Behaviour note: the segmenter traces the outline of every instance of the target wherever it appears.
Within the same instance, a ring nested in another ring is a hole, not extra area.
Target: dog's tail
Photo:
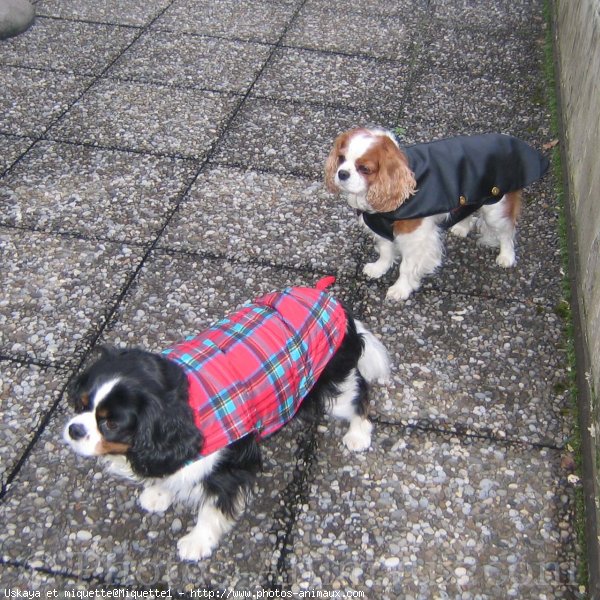
[[[387,351],[384,345],[374,334],[367,330],[363,323],[355,320],[357,332],[362,336],[364,343],[363,351],[358,361],[358,370],[367,382],[374,382],[385,383],[389,380],[390,374],[390,359]]]

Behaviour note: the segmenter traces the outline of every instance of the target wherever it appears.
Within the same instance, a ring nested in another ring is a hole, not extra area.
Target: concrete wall
[[[572,260],[576,278],[575,311],[581,324],[580,357],[585,371],[579,379],[581,398],[586,404],[580,408],[582,416],[591,422],[582,424],[582,443],[588,470],[587,477],[588,523],[590,531],[588,546],[595,543],[596,548],[590,548],[590,558],[597,564],[590,564],[590,574],[598,579],[598,533],[596,524],[600,522],[600,407],[598,395],[600,388],[600,0],[555,0],[555,21],[563,134],[562,149],[566,164],[568,200],[570,219]]]

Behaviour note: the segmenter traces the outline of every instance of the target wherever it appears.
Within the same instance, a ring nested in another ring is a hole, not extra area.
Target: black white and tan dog
[[[423,277],[434,272],[441,265],[443,254],[442,231],[446,229],[461,237],[467,236],[477,219],[481,244],[500,248],[496,261],[502,268],[515,265],[514,239],[517,219],[520,213],[522,188],[541,178],[549,166],[549,162],[541,153],[517,138],[500,134],[461,136],[425,143],[401,147],[392,133],[382,129],[355,128],[340,134],[336,139],[325,164],[325,183],[330,192],[342,192],[352,208],[356,209],[360,221],[373,234],[379,257],[376,261],[365,265],[363,271],[367,277],[375,279],[382,277],[401,257],[399,278],[388,290],[387,297],[392,300],[406,300],[420,285]]]
[[[197,525],[178,542],[179,557],[185,560],[197,560],[209,556],[224,534],[230,530],[247,503],[261,462],[258,441],[282,427],[302,408],[324,409],[333,416],[349,421],[349,428],[342,441],[352,451],[364,451],[370,446],[372,425],[367,417],[368,382],[388,379],[389,359],[383,344],[345,310],[341,303],[323,289],[329,282],[319,282],[315,288],[294,287],[256,299],[196,336],[192,336],[157,355],[140,349],[102,348],[99,356],[75,379],[71,398],[79,414],[66,423],[63,439],[81,456],[103,456],[112,472],[141,481],[145,485],[138,502],[147,511],[164,512],[174,502],[189,504],[198,512]]]

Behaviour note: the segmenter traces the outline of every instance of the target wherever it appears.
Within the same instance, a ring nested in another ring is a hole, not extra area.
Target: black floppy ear
[[[127,455],[134,472],[145,477],[160,477],[172,474],[188,462],[198,457],[203,441],[202,436],[195,424],[192,410],[188,404],[188,384],[186,375],[177,365],[161,357],[152,357],[156,362],[152,365],[155,386],[153,390],[140,390],[138,424],[132,445]]]
[[[144,477],[163,477],[174,473],[188,462],[198,458],[202,443],[202,437],[193,420],[193,416],[188,406],[170,407],[165,407],[161,399],[146,397],[144,401],[145,408],[139,418],[132,445],[126,454],[134,472]]]

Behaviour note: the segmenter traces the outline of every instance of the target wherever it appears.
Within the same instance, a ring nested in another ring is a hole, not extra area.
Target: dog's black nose
[[[86,436],[86,430],[83,425],[78,423],[74,423],[69,426],[68,431],[70,437],[74,440],[79,440]]]
[[[346,170],[339,170],[337,174],[339,179],[339,180],[343,181],[347,180],[350,176],[350,172]]]

